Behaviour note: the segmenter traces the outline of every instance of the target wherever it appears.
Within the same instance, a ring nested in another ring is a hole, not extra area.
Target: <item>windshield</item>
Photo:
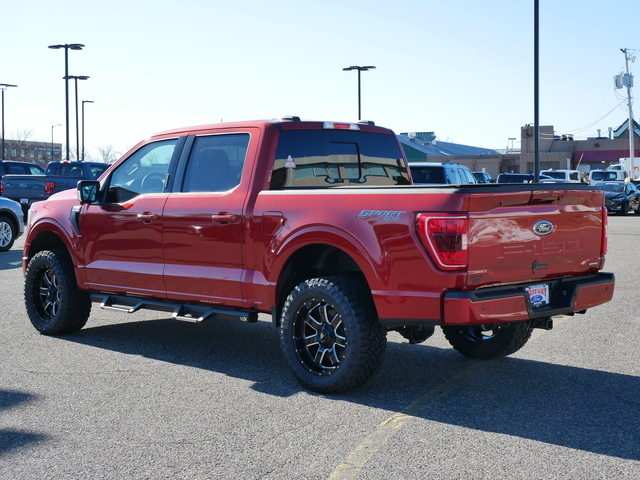
[[[600,187],[604,190],[611,192],[617,192],[619,193],[624,192],[625,189],[623,184],[617,184],[619,183],[614,184],[610,183],[600,183],[596,185]]]
[[[565,175],[564,172],[550,171],[546,171],[545,170],[544,175],[551,177],[555,179],[565,179]]]

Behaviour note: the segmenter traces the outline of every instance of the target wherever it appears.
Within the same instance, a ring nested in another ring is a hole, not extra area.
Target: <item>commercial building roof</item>
[[[495,150],[484,148],[464,145],[447,142],[437,141],[434,132],[416,132],[414,133],[399,133],[398,138],[405,152],[406,157],[409,162],[423,161],[427,160],[429,155],[446,156],[475,155],[493,155],[499,153]]]

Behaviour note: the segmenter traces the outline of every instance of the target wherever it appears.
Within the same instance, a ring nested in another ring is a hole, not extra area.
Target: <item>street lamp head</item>
[[[86,100],[82,100],[83,105],[85,103],[94,103],[94,101]]]
[[[350,67],[343,68],[343,71],[357,70],[360,71],[367,71],[371,69],[375,69],[377,67],[373,66],[348,66]]]
[[[9,87],[17,87],[17,85],[3,83],[1,84],[0,85],[0,89],[4,90]]]
[[[68,75],[62,78],[66,80],[70,79],[81,80],[86,80],[90,78],[89,76],[82,76]]]
[[[51,45],[47,48],[54,49],[60,49],[62,48],[76,50],[81,50],[85,45],[77,43],[73,44],[65,44]]]

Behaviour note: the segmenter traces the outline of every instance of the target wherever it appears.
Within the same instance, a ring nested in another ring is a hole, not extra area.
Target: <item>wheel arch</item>
[[[361,278],[370,292],[370,287],[365,275],[359,264],[345,251],[335,246],[322,243],[316,243],[302,246],[289,256],[281,270],[276,289],[276,310],[273,322],[279,325],[282,308],[287,296],[295,286],[307,279],[323,276],[338,275]]]
[[[19,221],[16,217],[15,213],[10,210],[0,210],[0,216],[2,217],[6,217],[11,223],[15,232],[16,232],[16,236],[19,232]]]

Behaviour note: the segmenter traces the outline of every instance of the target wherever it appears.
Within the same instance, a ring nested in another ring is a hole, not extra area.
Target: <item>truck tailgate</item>
[[[562,189],[551,189],[547,187],[539,189],[496,192],[472,192],[469,201],[468,260],[469,264],[468,286],[472,288],[502,284],[532,282],[549,278],[582,275],[595,272],[602,268],[604,260],[603,243],[603,226],[606,222],[606,212],[603,208],[603,192],[595,189],[568,189],[564,184]]]

